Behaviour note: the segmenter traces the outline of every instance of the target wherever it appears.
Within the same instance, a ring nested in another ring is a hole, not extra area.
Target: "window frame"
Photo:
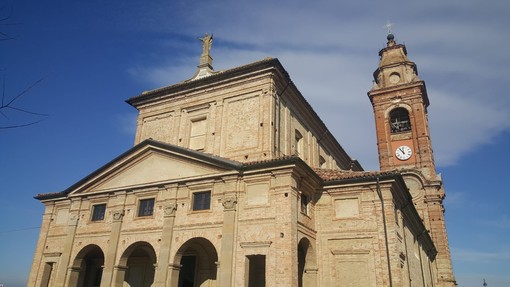
[[[105,203],[101,203],[99,204],[93,204],[92,207],[90,221],[94,222],[105,221],[106,211],[107,204]],[[102,214],[98,212],[101,212],[98,208],[101,207],[103,207]],[[97,217],[96,216],[96,210],[98,213],[97,215],[101,215],[101,218]]]
[[[211,210],[211,204],[212,194],[210,190],[206,191],[201,191],[193,192],[192,195],[192,201],[191,210],[194,211],[204,211]],[[200,199],[199,197],[203,196],[201,195],[209,195],[202,198]],[[206,204],[208,205],[206,209]]]
[[[300,196],[300,212],[303,214],[308,215],[308,207],[310,200],[308,196],[302,193]]]
[[[189,135],[189,139],[188,148],[199,151],[204,151],[207,143],[207,116],[198,116],[190,119]],[[199,128],[199,124],[205,125],[203,127],[204,130],[203,133],[195,134],[198,128]]]
[[[295,145],[294,149],[295,155],[299,156],[303,156],[304,154],[304,142],[303,144],[304,139],[303,139],[304,137],[300,131],[296,129],[295,128],[294,137],[294,145]]]
[[[139,199],[138,204],[137,217],[150,217],[154,215],[155,199],[154,197],[150,197],[152,198],[147,198]],[[149,210],[143,210],[148,208],[149,207],[145,206],[145,203],[150,203],[148,202],[152,202],[151,206],[150,207],[150,213]]]
[[[389,122],[390,130],[391,134],[394,134],[410,132],[412,129],[411,121],[409,112],[406,108],[400,107],[396,107],[389,112]]]

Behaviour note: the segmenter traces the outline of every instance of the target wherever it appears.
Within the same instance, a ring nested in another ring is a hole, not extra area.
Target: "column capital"
[[[124,214],[124,210],[116,210],[114,211],[113,212],[113,220],[111,221],[116,222],[122,221]]]
[[[167,217],[174,217],[177,209],[177,203],[170,203],[164,207],[164,216]]]
[[[237,200],[235,196],[224,196],[222,199],[222,204],[224,208],[224,211],[230,211],[235,210],[236,204],[237,204]]]

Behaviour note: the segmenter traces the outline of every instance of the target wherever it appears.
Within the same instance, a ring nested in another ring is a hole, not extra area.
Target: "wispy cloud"
[[[456,261],[462,262],[473,262],[494,263],[498,263],[505,262],[510,264],[510,250],[502,250],[491,252],[482,251],[470,249],[452,248],[451,250],[453,257],[455,257]]]
[[[173,6],[172,13],[181,16],[171,20],[181,22],[162,26],[169,18],[145,23],[148,27],[185,35],[190,38],[197,37],[206,32],[214,33],[217,40],[212,48],[215,69],[227,69],[270,56],[279,58],[301,91],[351,156],[360,160],[366,169],[378,169],[372,112],[366,93],[371,87],[371,75],[378,62],[377,51],[385,44],[383,25],[387,18],[373,17],[378,10],[383,17],[388,5],[376,4],[364,9],[358,9],[346,3],[321,2],[317,5],[302,1],[291,5],[286,1],[253,7],[237,1],[223,1],[222,5],[207,3]],[[429,115],[436,162],[440,166],[455,165],[463,155],[482,146],[501,133],[510,129],[510,99],[499,92],[509,80],[510,58],[510,40],[504,28],[510,24],[478,17],[479,9],[499,15],[507,4],[481,5],[475,1],[429,1],[417,5],[399,4],[400,15],[391,20],[397,23],[395,30],[398,41],[407,43],[411,59],[417,63],[421,77],[427,82],[431,104]],[[173,58],[170,52],[168,58],[155,64],[132,67],[133,77],[142,78],[154,84],[167,85],[187,79],[193,74],[199,55]],[[209,15],[215,15],[214,21],[200,13],[207,10]],[[160,23],[158,28],[150,23]],[[447,11],[455,11],[452,17]],[[177,25],[182,29],[174,30]]]
[[[497,218],[495,218],[491,220],[485,220],[481,222],[483,225],[500,229],[510,229],[510,217],[509,217],[506,215],[502,215]]]

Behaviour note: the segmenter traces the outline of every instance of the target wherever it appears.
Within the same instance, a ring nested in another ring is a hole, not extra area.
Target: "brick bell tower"
[[[405,45],[395,43],[393,34],[388,34],[387,46],[379,52],[380,60],[379,66],[374,73],[374,86],[368,94],[374,108],[380,167],[382,171],[409,168],[418,169],[428,176],[436,176],[427,119],[427,109],[429,102],[424,81],[419,79],[416,64],[408,59]]]
[[[387,37],[387,46],[379,51],[380,63],[374,74],[374,85],[368,95],[373,106],[380,166],[381,171],[400,170],[412,196],[414,204],[422,218],[434,241],[437,251],[434,267],[435,279],[437,286],[455,286],[444,217],[444,211],[443,200],[445,196],[441,176],[436,173],[428,124],[427,113],[429,101],[424,81],[419,78],[416,64],[408,59],[405,45],[397,44],[393,34],[389,33]]]

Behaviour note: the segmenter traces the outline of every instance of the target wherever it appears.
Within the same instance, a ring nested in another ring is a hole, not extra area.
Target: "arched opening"
[[[294,149],[295,155],[302,156],[303,156],[304,149],[303,146],[303,137],[301,133],[297,130],[295,130],[295,134]]]
[[[146,242],[136,242],[128,247],[124,252],[120,260],[119,265],[125,267],[118,273],[117,278],[119,281],[123,279],[124,283],[131,287],[147,287],[151,286],[154,280],[156,259],[156,254],[152,246]]]
[[[298,245],[298,287],[311,287],[316,286],[317,282],[317,273],[316,260],[315,256],[314,251],[310,242],[307,238],[302,238]]]
[[[179,273],[171,275],[178,278],[177,284],[173,284],[172,286],[183,287],[208,286],[214,281],[216,281],[217,273],[217,268],[216,263],[218,260],[218,256],[214,245],[208,240],[204,238],[194,238],[185,242],[177,252],[175,257],[174,264],[181,267],[175,271]]]
[[[72,271],[70,275],[70,282],[69,286],[86,287],[99,287],[101,282],[102,275],[104,262],[104,254],[99,246],[92,244],[84,247],[77,255],[73,263]]]
[[[391,133],[395,133],[406,132],[411,130],[411,125],[409,116],[409,112],[404,108],[399,107],[392,110],[389,115],[390,115],[390,123]]]

